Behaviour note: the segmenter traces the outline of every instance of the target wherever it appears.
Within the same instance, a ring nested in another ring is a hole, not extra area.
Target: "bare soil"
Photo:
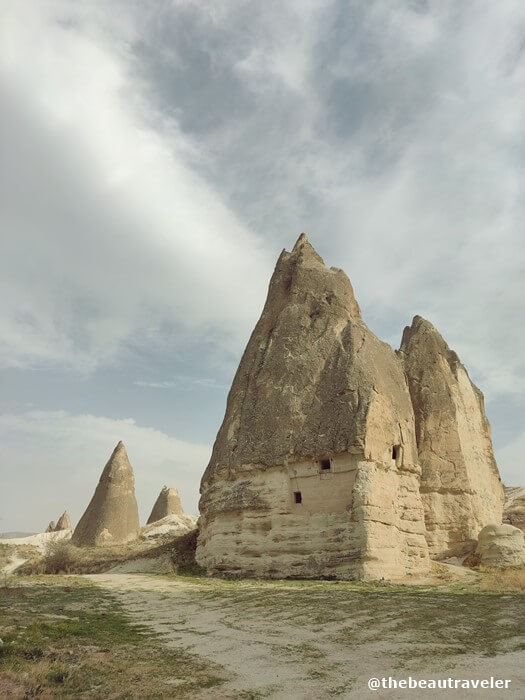
[[[291,700],[316,700],[327,697],[358,698],[370,697],[395,699],[415,698],[423,691],[397,690],[368,691],[367,682],[370,677],[480,679],[493,677],[512,680],[509,690],[425,690],[425,698],[525,698],[525,595],[518,593],[494,593],[476,588],[478,577],[469,575],[440,585],[402,586],[344,582],[282,581],[239,581],[117,573],[105,573],[86,577],[117,599],[134,623],[161,635],[160,640],[169,648],[185,650],[222,667],[227,681],[218,688],[203,689],[190,697]]]

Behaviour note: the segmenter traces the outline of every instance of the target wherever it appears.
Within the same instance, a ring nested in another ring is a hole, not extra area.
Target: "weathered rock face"
[[[503,517],[503,522],[517,527],[523,531],[525,531],[525,487],[505,487],[505,499]]]
[[[123,443],[119,442],[105,466],[92,499],[76,528],[72,537],[72,543],[80,546],[85,545],[122,544],[137,538],[139,531],[139,520],[138,509],[134,489],[134,475]]]
[[[502,521],[503,488],[493,453],[490,426],[485,414],[483,395],[472,382],[456,354],[450,349],[436,329],[427,321],[416,315],[411,326],[405,328],[399,353],[404,363],[414,410],[419,461],[422,468],[421,487],[430,555],[435,558],[461,555],[474,549],[479,531],[487,524]]]
[[[184,512],[177,489],[164,486],[159,495],[154,505],[151,513],[147,521],[148,525],[164,518],[170,515],[182,515]]]
[[[46,530],[45,529],[46,534],[48,532],[54,532],[56,528],[56,524],[54,521],[50,521]]]
[[[69,515],[66,510],[59,519],[55,527],[55,531],[59,531],[72,529],[72,523]]]
[[[425,571],[429,565],[419,484],[419,472],[412,406],[401,363],[388,345],[382,342],[365,326],[349,280],[342,270],[327,267],[302,234],[291,253],[282,251],[271,280],[266,304],[243,355],[228,398],[225,417],[214,446],[212,456],[201,483],[201,519],[196,561],[210,572],[269,577],[288,576],[354,578],[385,578]]]
[[[507,524],[500,525],[490,524],[483,528],[479,534],[478,543],[475,554],[478,558],[479,563],[486,566],[502,567],[511,566],[520,566],[525,565],[525,545],[524,534],[520,529]]]

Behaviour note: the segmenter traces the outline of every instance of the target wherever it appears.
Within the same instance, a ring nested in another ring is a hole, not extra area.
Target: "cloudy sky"
[[[0,5],[0,224],[0,530],[40,530],[67,508],[77,521],[116,442],[123,438],[135,470],[140,511],[144,520],[162,484],[179,487],[187,510],[197,512],[198,485],[223,415],[227,391],[247,338],[260,312],[276,257],[304,231],[328,264],[343,268],[350,276],[366,321],[375,333],[398,348],[403,327],[418,313],[432,321],[459,355],[484,393],[498,461],[506,484],[525,484],[525,321],[524,317],[525,5],[521,0],[300,0],[257,2],[253,0],[150,0],[102,1],[1,0]]]

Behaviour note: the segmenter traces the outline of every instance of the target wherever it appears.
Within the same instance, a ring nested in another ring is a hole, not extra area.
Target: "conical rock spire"
[[[78,545],[118,544],[127,542],[137,538],[139,531],[139,517],[134,488],[134,474],[124,445],[121,440],[115,448],[103,471],[91,501],[73,533],[72,542]]]
[[[60,517],[55,527],[55,531],[59,531],[72,529],[72,523],[69,515],[66,510]]]
[[[176,488],[170,488],[164,486],[159,495],[154,505],[150,515],[147,521],[147,525],[160,520],[170,515],[182,515],[184,513],[179,494]]]

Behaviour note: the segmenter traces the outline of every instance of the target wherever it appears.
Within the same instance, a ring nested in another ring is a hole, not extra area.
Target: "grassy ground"
[[[71,697],[120,698],[233,697],[241,700],[272,696],[275,689],[290,691],[291,697],[336,696],[362,686],[361,675],[374,675],[373,671],[441,672],[478,661],[495,665],[501,658],[525,650],[524,570],[488,571],[458,579],[437,564],[432,584],[416,586],[383,583],[271,580],[230,580],[187,575],[148,576],[104,574],[93,577],[98,585],[77,576],[11,576],[9,585],[0,589],[0,697],[49,698]]]
[[[33,577],[12,579],[13,585],[0,587],[0,697],[49,698],[71,697],[122,698],[140,698],[188,697],[200,689],[220,685],[224,677],[219,668],[182,650],[170,650],[161,645],[157,637],[140,626],[133,624],[113,597],[82,579],[59,576]]]

